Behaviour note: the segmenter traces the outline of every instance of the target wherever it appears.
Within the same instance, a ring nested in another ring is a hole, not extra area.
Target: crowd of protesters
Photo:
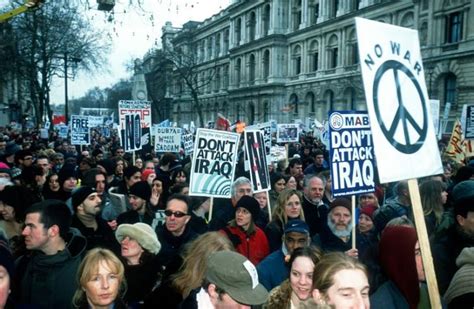
[[[288,159],[269,163],[271,189],[269,193],[254,193],[248,172],[243,167],[243,149],[239,153],[239,160],[229,199],[215,197],[210,217],[210,198],[187,196],[192,159],[182,153],[155,154],[151,151],[141,150],[134,155],[125,152],[116,136],[106,138],[93,130],[91,146],[74,146],[52,132],[48,140],[40,139],[36,132],[21,132],[5,127],[0,133],[0,308],[23,306],[34,308],[245,308],[249,306],[271,308],[431,308],[407,181],[376,186],[375,192],[358,195],[356,213],[352,212],[350,199],[332,197],[330,164],[326,147],[310,134],[301,135],[300,142],[288,145]],[[473,308],[474,302],[474,165],[455,166],[445,162],[445,174],[419,179],[420,192],[441,299],[445,308]],[[356,224],[355,249],[352,245],[352,228]]]

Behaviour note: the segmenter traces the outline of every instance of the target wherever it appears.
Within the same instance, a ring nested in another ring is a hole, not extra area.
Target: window
[[[236,87],[238,87],[240,86],[241,78],[241,62],[242,62],[240,58],[238,58],[236,62],[235,70],[236,74]]]
[[[294,75],[297,75],[301,73],[301,64],[302,66],[301,59],[301,47],[298,45],[294,47],[293,51],[293,55]]]
[[[319,45],[318,41],[314,40],[312,41],[311,41],[308,53],[309,66],[309,70],[312,72],[314,72],[318,70],[319,68]]]
[[[302,13],[301,0],[297,0],[295,1],[295,5],[293,8],[293,30],[298,30],[300,25],[302,21]]]
[[[251,41],[255,40],[256,28],[256,16],[254,12],[251,12],[249,18],[249,41]]]
[[[249,84],[251,84],[253,85],[255,81],[255,57],[252,53],[249,57]]]
[[[329,58],[329,69],[336,68],[338,64],[338,49],[337,47],[335,48],[330,49]]]
[[[238,18],[235,25],[235,44],[238,46],[240,44],[241,38],[241,29],[242,23],[241,18]]]
[[[327,68],[329,69],[333,69],[337,67],[339,63],[339,59],[338,58],[339,54],[338,45],[338,37],[334,34],[330,36],[330,37],[327,44],[327,51],[326,49],[327,55]]]
[[[223,74],[223,79],[224,89],[227,89],[228,87],[228,79],[229,69],[229,65],[225,65],[224,67]]]
[[[317,52],[313,52],[312,57],[312,71],[314,72],[318,70],[319,53],[316,51]]]
[[[221,35],[219,32],[216,36],[215,45],[215,56],[218,57],[220,55],[221,51]]]
[[[461,40],[462,32],[462,17],[461,12],[450,13],[446,18],[447,18],[446,23],[446,43],[455,43],[460,41]]]
[[[294,93],[290,96],[289,100],[290,110],[291,108],[296,115],[298,112],[298,96]]]
[[[267,35],[269,31],[270,25],[270,5],[266,5],[264,9],[263,16],[263,35]]]
[[[263,76],[264,78],[268,78],[269,74],[270,62],[270,54],[269,50],[265,50],[263,57]]]
[[[450,103],[454,105],[455,104],[456,84],[456,76],[451,73],[446,76],[445,81],[445,88],[444,97],[445,103]]]

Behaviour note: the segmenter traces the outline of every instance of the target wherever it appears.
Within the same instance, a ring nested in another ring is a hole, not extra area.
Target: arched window
[[[254,54],[250,54],[249,59],[249,64],[248,62],[249,68],[249,84],[253,85],[255,82],[255,68],[256,64],[255,62],[255,58]]]
[[[293,53],[292,57],[293,59],[294,75],[299,75],[301,72],[301,67],[302,63],[301,58],[301,49],[300,45],[296,45],[293,49]]]
[[[324,98],[326,106],[326,109],[327,111],[334,110],[335,106],[334,105],[335,102],[334,97],[334,92],[331,90],[327,90],[325,93]]]
[[[328,68],[331,69],[336,68],[339,64],[339,59],[338,61],[339,56],[338,43],[338,39],[336,35],[332,35],[329,39],[328,41],[327,48],[327,52]]]
[[[250,125],[254,124],[255,120],[255,106],[253,102],[250,102],[248,112],[248,124]]]
[[[307,103],[309,107],[309,112],[312,114],[310,115],[314,115],[316,111],[315,101],[315,97],[314,93],[310,91],[311,92],[308,92],[306,96],[305,101]]]
[[[270,5],[266,5],[264,8],[263,13],[263,36],[268,35],[268,34],[270,27],[270,17],[271,13],[270,9]]]
[[[347,47],[347,58],[348,56],[347,63],[349,65],[354,65],[359,63],[358,47],[357,43],[357,39],[355,29],[351,29],[349,33],[349,35],[348,40],[346,45]]]
[[[310,44],[308,56],[309,57],[310,71],[313,72],[317,71],[319,68],[319,44],[317,40],[313,40]]]
[[[300,25],[302,21],[302,11],[301,0],[292,0],[294,1],[293,12],[293,30],[298,30]]]
[[[263,56],[263,76],[266,80],[267,79],[269,75],[270,63],[270,52],[269,50],[265,50]]]
[[[221,51],[221,35],[219,32],[216,36],[215,43],[215,56],[218,57],[220,55]]]
[[[239,87],[241,82],[241,68],[242,62],[241,58],[238,58],[236,61],[235,71],[236,77],[236,87]]]
[[[241,39],[241,34],[242,22],[241,18],[238,18],[235,24],[235,44],[237,47],[240,43]]]
[[[255,40],[256,30],[256,17],[255,12],[252,11],[249,16],[248,24],[249,30],[249,41],[251,41]]]
[[[264,101],[263,106],[263,120],[264,122],[268,121],[269,117],[270,110],[269,109],[269,105],[268,101]]]
[[[293,92],[290,96],[289,101],[290,108],[296,115],[298,112],[298,96],[294,93]]]
[[[446,103],[450,103],[454,105],[456,101],[456,76],[452,73],[448,73],[445,78],[444,83],[444,102]]]

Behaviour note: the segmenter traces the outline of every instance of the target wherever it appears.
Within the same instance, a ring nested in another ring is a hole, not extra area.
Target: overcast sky
[[[161,46],[161,29],[167,21],[171,21],[174,27],[178,27],[190,20],[201,21],[212,16],[228,6],[231,0],[202,0],[198,1],[186,0],[116,0],[114,22],[107,22],[108,16],[103,12],[93,9],[86,12],[93,22],[95,26],[105,29],[113,38],[112,52],[109,56],[108,72],[99,73],[92,76],[79,72],[74,81],[70,79],[68,85],[69,99],[80,98],[89,89],[97,86],[101,88],[109,87],[122,78],[126,78],[133,74],[126,71],[126,64],[136,58],[141,58],[151,48]],[[57,79],[52,81],[51,102],[55,104],[64,104],[64,79]],[[129,2],[142,2],[144,10],[127,7]],[[89,0],[96,9],[96,0]],[[159,46],[154,44],[158,42]]]

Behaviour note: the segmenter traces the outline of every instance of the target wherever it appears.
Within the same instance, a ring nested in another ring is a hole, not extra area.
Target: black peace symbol
[[[426,102],[421,87],[413,73],[405,66],[399,62],[394,60],[388,60],[381,65],[376,72],[373,87],[373,102],[377,120],[384,135],[394,148],[406,154],[412,154],[418,151],[422,146],[426,138],[428,129],[427,113]],[[379,97],[378,91],[381,79],[384,74],[391,74],[388,72],[393,72],[398,103],[398,107],[395,115],[391,123],[386,124],[382,118],[380,105],[384,103]],[[423,121],[422,126],[418,124],[405,106],[405,102],[403,102],[402,91],[399,78],[399,72],[406,75],[416,88],[420,101],[423,113]],[[401,143],[395,139],[395,133],[399,125],[402,125],[404,136],[404,143]],[[408,124],[418,133],[419,137],[416,141],[412,142],[409,135]]]

